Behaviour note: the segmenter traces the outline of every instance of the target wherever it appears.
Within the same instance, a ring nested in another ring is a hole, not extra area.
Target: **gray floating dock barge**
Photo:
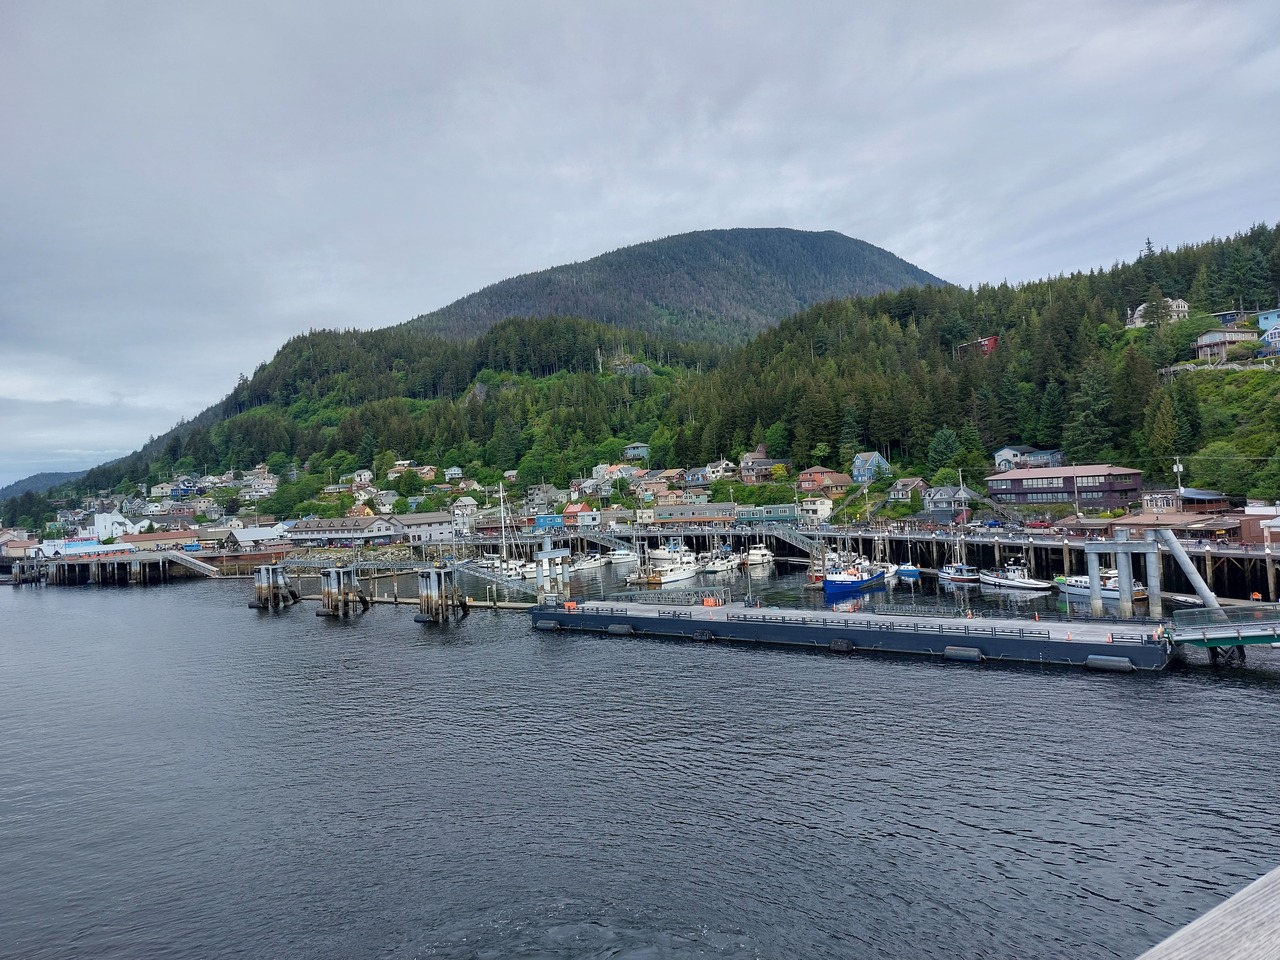
[[[602,600],[573,603],[547,603],[530,608],[533,627],[543,630],[569,630],[709,641],[726,641],[839,652],[865,652],[926,655],[950,660],[1067,665],[1114,672],[1161,671],[1174,658],[1174,644],[1161,623],[1124,621],[1043,621],[1003,617],[965,618],[889,613],[763,608],[736,602],[721,605],[683,606]]]

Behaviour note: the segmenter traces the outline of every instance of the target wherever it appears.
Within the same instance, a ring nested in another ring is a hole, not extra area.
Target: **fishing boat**
[[[921,573],[919,566],[909,561],[898,565],[898,575],[910,579],[916,579],[920,577]]]
[[[1033,578],[1030,574],[1029,566],[1022,560],[1009,560],[1002,569],[983,570],[979,572],[979,579],[981,583],[991,586],[1024,590],[1051,590],[1054,586],[1054,582]]]
[[[952,583],[980,583],[979,570],[974,566],[962,563],[946,563],[938,570],[938,579],[943,582]]]
[[[1090,599],[1090,584],[1088,575],[1060,576],[1054,581],[1063,595],[1070,598],[1083,599]],[[1100,570],[1101,599],[1105,600],[1118,601],[1120,597],[1120,581],[1118,569],[1111,568]],[[1132,582],[1133,600],[1147,600],[1147,592],[1144,584],[1134,578]]]
[[[748,550],[743,561],[744,564],[749,567],[770,565],[775,561],[775,556],[772,551],[762,545],[751,546]]]
[[[963,542],[958,538],[953,543],[953,560],[945,564],[938,570],[938,577],[941,582],[960,583],[980,583],[979,570],[966,562]]]
[[[829,601],[841,597],[884,583],[886,579],[886,570],[882,567],[867,563],[851,565],[839,571],[828,570],[822,583],[825,599]]]

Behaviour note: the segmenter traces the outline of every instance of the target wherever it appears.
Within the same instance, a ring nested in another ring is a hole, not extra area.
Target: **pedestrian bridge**
[[[1172,637],[1175,642],[1209,648],[1280,643],[1280,604],[1253,603],[1243,606],[1175,611],[1172,620]]]

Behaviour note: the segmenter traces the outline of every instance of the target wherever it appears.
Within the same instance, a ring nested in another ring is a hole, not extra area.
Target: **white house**
[[[800,502],[800,518],[802,523],[809,526],[816,526],[827,521],[833,513],[833,502],[827,497],[808,497]]]
[[[462,479],[463,475],[463,469],[457,466],[445,467],[444,474],[444,479],[448,482],[455,482]]]
[[[1166,297],[1165,302],[1168,308],[1170,322],[1178,322],[1186,319],[1189,315],[1190,305],[1182,298],[1174,299]],[[1147,326],[1145,315],[1147,304],[1143,303],[1136,307],[1126,322],[1126,327],[1133,328],[1139,328]]]
[[[116,510],[108,513],[96,513],[93,518],[92,530],[100,543],[110,538],[117,538],[123,535],[139,533],[146,524],[145,522],[135,523],[128,520]]]

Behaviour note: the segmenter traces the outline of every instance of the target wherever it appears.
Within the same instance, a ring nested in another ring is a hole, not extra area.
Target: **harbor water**
[[[416,625],[411,606],[380,605],[349,619],[316,618],[314,603],[275,612],[248,610],[249,582],[194,581],[147,588],[6,587],[0,594],[0,956],[25,958],[444,957],[1132,958],[1279,863],[1280,741],[1272,734],[1280,672],[1269,649],[1240,669],[1179,668],[1157,676],[1112,676],[1058,668],[998,667],[534,631],[526,614],[481,610],[447,628]],[[795,574],[750,580],[762,603],[817,603]],[[894,591],[896,602],[947,602],[928,581]],[[973,603],[1057,604],[1057,600],[984,599],[975,589]]]

